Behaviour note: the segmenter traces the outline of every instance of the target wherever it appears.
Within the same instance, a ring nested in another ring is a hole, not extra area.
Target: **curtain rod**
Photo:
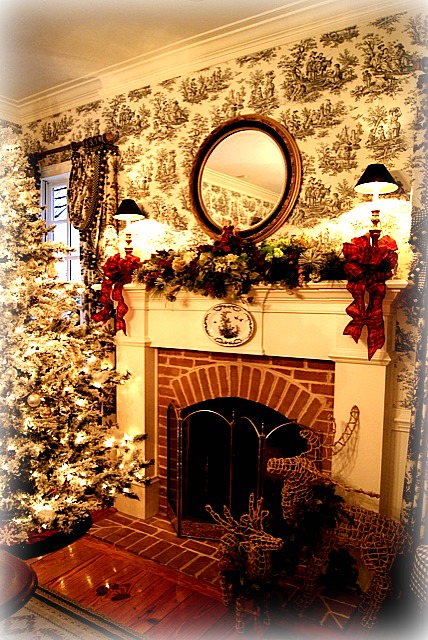
[[[71,150],[72,152],[76,151],[82,147],[87,148],[96,148],[103,144],[107,145],[118,152],[118,148],[114,144],[115,136],[110,133],[106,133],[97,136],[89,137],[79,142],[72,142],[66,145],[45,151],[32,153],[28,155],[28,160],[29,164],[32,169],[37,188],[40,186],[41,176],[40,161],[47,156],[60,152]]]
[[[54,154],[60,152],[71,150],[76,150],[82,147],[94,147],[102,143],[113,144],[115,137],[112,133],[107,133],[91,137],[90,137],[78,142],[72,142],[66,145],[48,150],[29,154],[29,156],[36,164],[43,158]]]

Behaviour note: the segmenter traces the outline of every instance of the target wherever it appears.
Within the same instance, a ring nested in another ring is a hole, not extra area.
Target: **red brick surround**
[[[161,487],[160,494],[160,512],[166,514],[166,499],[165,495],[167,463],[167,409],[171,402],[181,409],[201,401],[221,397],[234,396],[259,402],[281,413],[288,418],[324,433],[328,431],[329,420],[333,409],[334,377],[334,363],[326,361],[214,353],[185,350],[159,349],[158,360],[158,399],[159,421],[158,458]]]

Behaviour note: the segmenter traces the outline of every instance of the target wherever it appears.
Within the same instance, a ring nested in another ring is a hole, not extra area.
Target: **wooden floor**
[[[27,560],[36,572],[40,584],[101,613],[130,628],[148,640],[174,639],[193,640],[232,640],[243,637],[234,630],[234,612],[223,605],[219,588],[113,546],[89,535],[85,535],[67,547],[38,558]],[[331,632],[307,621],[304,626],[294,617],[283,619],[279,628],[275,623],[269,629],[253,614],[247,613],[246,637],[256,640],[263,638],[310,638],[314,640],[318,638],[336,639],[344,636],[338,632]]]

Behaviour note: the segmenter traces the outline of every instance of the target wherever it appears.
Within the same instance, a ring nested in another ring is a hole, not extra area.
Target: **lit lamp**
[[[380,221],[379,216],[379,195],[393,192],[398,189],[398,185],[387,169],[383,164],[369,164],[354,188],[358,193],[373,195],[372,206],[372,218],[371,216],[372,227],[369,232],[370,234],[372,246],[377,246],[378,241],[381,231],[379,224]]]
[[[133,249],[131,243],[130,223],[134,221],[140,221],[145,219],[146,215],[143,213],[134,200],[130,199],[123,199],[113,217],[118,220],[126,222],[125,233],[126,231],[126,241],[125,254],[128,255],[132,254]]]

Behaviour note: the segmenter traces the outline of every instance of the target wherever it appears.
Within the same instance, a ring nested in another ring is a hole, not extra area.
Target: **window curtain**
[[[428,85],[428,74],[420,74],[418,85],[420,92],[421,115],[415,127],[414,166],[415,176],[414,200],[410,241],[418,258],[413,274],[414,285],[410,293],[411,302],[410,307],[414,325],[415,355],[415,378],[407,459],[403,497],[402,519],[412,537],[414,550],[420,545],[428,545],[427,513],[428,509],[428,435],[427,412],[428,371],[427,354],[428,326],[427,310],[428,294],[427,260],[428,250],[428,171],[426,165],[427,141],[424,135],[427,129]]]
[[[419,271],[415,284],[414,310],[417,321],[414,334],[416,343],[415,354],[415,375],[416,383],[414,387],[409,439],[404,487],[402,518],[412,536],[413,542],[415,547],[421,544],[428,544],[427,512],[428,508],[428,432],[427,409],[428,371],[427,353],[428,331],[427,312],[428,290],[428,279],[426,275],[427,257],[427,246],[426,241],[420,245],[421,256],[418,267]],[[418,211],[414,218],[413,229],[413,237],[426,238],[422,231],[427,228],[428,219],[426,203],[423,210]],[[425,181],[428,181],[428,172],[426,172]]]
[[[91,286],[100,282],[103,277],[102,267],[108,256],[113,255],[117,252],[117,224],[113,218],[118,206],[117,179],[117,166],[118,148],[109,142],[106,135],[89,138],[80,143],[71,143],[71,168],[68,191],[68,202],[70,222],[80,231],[80,244],[82,279],[90,292]],[[94,293],[85,297],[84,310],[85,319],[91,315],[91,308],[94,302]]]

